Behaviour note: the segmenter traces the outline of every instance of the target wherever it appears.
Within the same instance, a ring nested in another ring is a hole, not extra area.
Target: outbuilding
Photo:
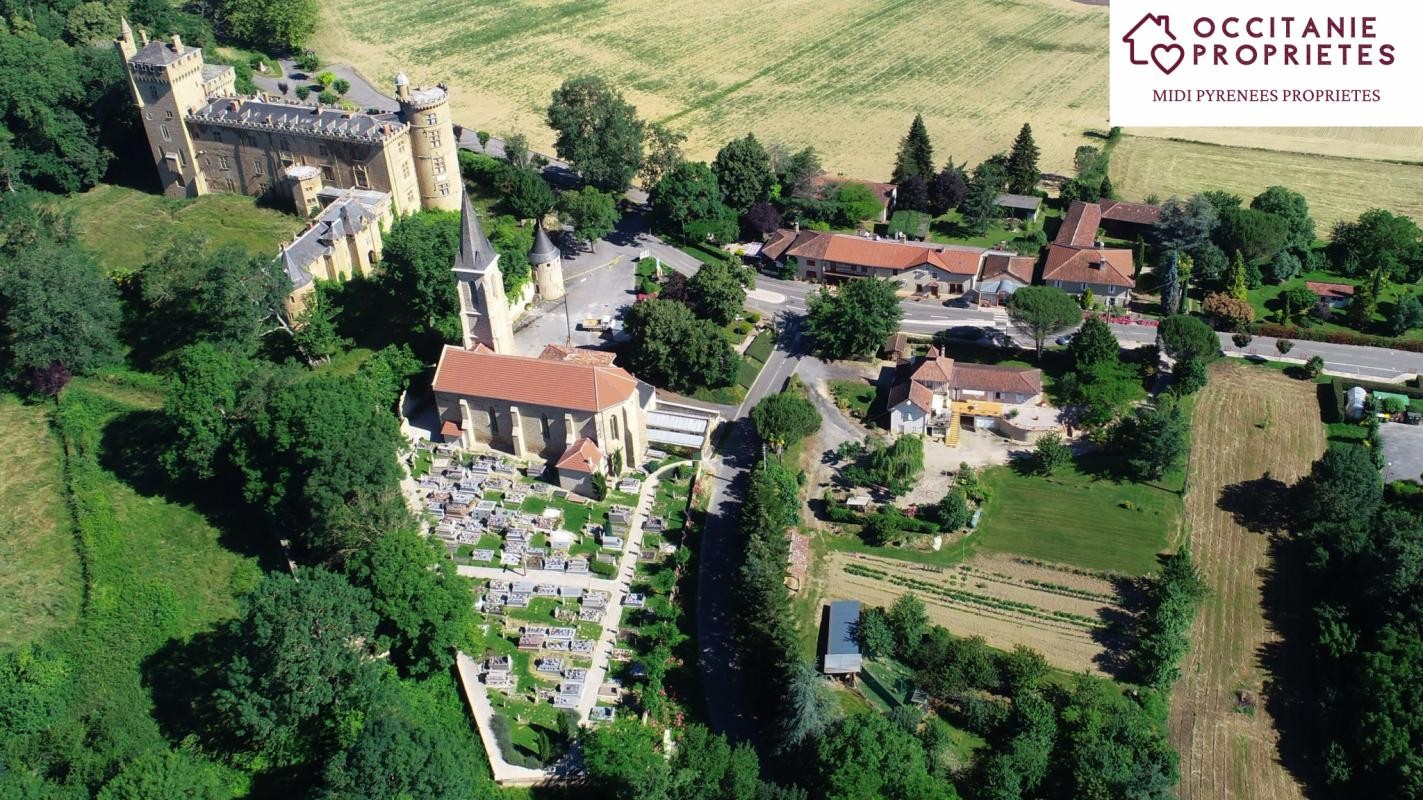
[[[860,619],[861,603],[856,600],[838,600],[830,603],[825,623],[825,643],[822,661],[822,670],[826,675],[855,677],[862,669],[862,655],[855,634]]]

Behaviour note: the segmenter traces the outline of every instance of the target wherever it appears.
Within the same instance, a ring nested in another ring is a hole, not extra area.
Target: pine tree
[[[1227,293],[1239,300],[1248,300],[1248,288],[1246,276],[1246,269],[1242,253],[1237,250],[1228,274],[1226,284]]]
[[[896,184],[913,177],[920,177],[927,181],[933,177],[935,172],[933,165],[933,148],[921,114],[916,115],[908,132],[901,141],[897,155],[892,181]]]
[[[1034,141],[1030,125],[1025,122],[1013,143],[1008,160],[1008,191],[1017,194],[1029,194],[1034,191],[1041,177],[1038,166],[1040,151]]]
[[[1174,251],[1166,258],[1163,268],[1160,287],[1160,295],[1163,315],[1168,316],[1176,313],[1180,306],[1181,294],[1180,276],[1178,270],[1179,253]]]
[[[1109,175],[1104,175],[1100,189],[1101,199],[1114,199],[1115,195],[1115,190]]]

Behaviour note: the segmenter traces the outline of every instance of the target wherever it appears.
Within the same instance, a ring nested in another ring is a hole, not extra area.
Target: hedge
[[[1423,400],[1423,389],[1413,388],[1408,385],[1365,381],[1350,378],[1334,377],[1331,382],[1331,386],[1336,417],[1334,421],[1344,421],[1348,418],[1346,414],[1347,404],[1347,389],[1358,386],[1370,391],[1380,391],[1405,395],[1414,400]]]
[[[1423,353],[1423,340],[1402,339],[1358,333],[1351,331],[1330,331],[1273,323],[1259,323],[1254,328],[1255,335],[1262,336],[1349,345],[1388,348]]]

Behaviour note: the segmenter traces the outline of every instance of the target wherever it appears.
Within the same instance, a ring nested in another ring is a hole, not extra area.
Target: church
[[[591,495],[593,475],[615,473],[640,464],[648,450],[648,417],[656,402],[653,388],[613,364],[613,353],[548,345],[537,358],[515,353],[510,306],[504,291],[498,255],[486,237],[466,194],[461,209],[460,251],[453,269],[458,287],[463,347],[445,346],[432,383],[440,424],[435,436],[464,449],[497,449],[522,459],[542,461],[556,472],[562,487]],[[545,296],[563,293],[561,257],[540,228],[529,256],[537,286]]]
[[[137,38],[125,19],[115,43],[122,58],[164,194],[175,197],[193,197],[218,191],[262,196],[273,191],[290,200],[297,213],[307,216],[319,209],[323,190],[377,192],[389,195],[393,213],[402,215],[423,209],[454,210],[459,208],[462,185],[447,87],[412,87],[402,72],[394,81],[398,111],[369,113],[256,97],[242,97],[235,91],[235,73],[231,66],[206,64],[201,48],[185,45],[177,34],[166,40],[151,39],[140,29]]]

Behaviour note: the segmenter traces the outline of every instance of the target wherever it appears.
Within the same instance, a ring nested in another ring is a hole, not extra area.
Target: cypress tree
[[[1160,294],[1163,314],[1167,316],[1177,313],[1180,307],[1181,293],[1180,277],[1178,269],[1179,253],[1173,250],[1166,258],[1161,279]]]
[[[1017,194],[1031,194],[1041,178],[1038,166],[1040,151],[1034,141],[1030,125],[1025,122],[1013,143],[1008,160],[1008,191]]]
[[[1237,250],[1228,275],[1226,285],[1227,292],[1233,297],[1243,301],[1248,299],[1248,288],[1246,276],[1246,269],[1242,253]]]
[[[933,177],[935,172],[933,165],[933,148],[921,114],[916,114],[908,133],[901,141],[897,155],[892,181],[896,184],[913,177],[919,177],[927,181]]]

